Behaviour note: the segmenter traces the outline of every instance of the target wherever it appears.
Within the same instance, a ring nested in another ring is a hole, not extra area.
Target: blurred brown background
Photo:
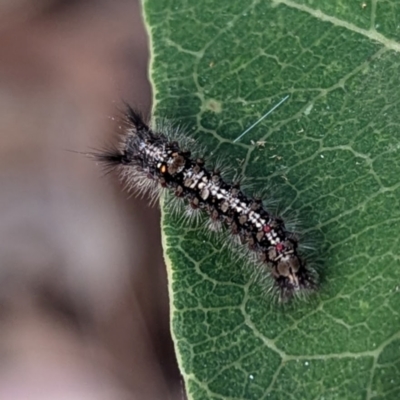
[[[0,5],[0,110],[1,118],[0,179],[0,399],[116,399],[182,399],[183,393],[169,332],[167,284],[160,243],[159,211],[148,207],[147,202],[130,198],[113,176],[105,176],[92,160],[66,150],[86,151],[109,142],[117,130],[117,122],[110,117],[117,114],[121,100],[129,101],[146,113],[150,111],[151,91],[147,78],[148,44],[138,0],[1,0]]]

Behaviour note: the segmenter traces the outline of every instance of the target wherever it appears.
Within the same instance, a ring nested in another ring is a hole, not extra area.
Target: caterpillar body
[[[316,285],[316,272],[306,264],[299,251],[299,240],[296,234],[286,229],[283,219],[273,215],[264,206],[260,198],[247,196],[240,188],[239,184],[227,181],[217,168],[211,169],[207,167],[204,158],[193,157],[191,152],[180,138],[173,140],[170,134],[153,129],[145,122],[140,113],[128,106],[125,115],[127,124],[123,131],[123,138],[120,146],[95,154],[96,158],[108,167],[117,168],[129,187],[134,187],[138,190],[159,194],[162,189],[170,191],[179,201],[184,201],[192,210],[200,210],[207,214],[211,222],[220,224],[226,227],[232,236],[240,241],[271,276],[282,300],[286,300],[300,293],[314,289]]]

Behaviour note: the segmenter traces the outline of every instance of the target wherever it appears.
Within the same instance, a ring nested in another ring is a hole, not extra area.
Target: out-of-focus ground
[[[160,243],[159,211],[123,192],[114,176],[104,176],[95,162],[68,150],[84,151],[101,146],[111,140],[118,128],[113,116],[122,100],[128,101],[148,113],[150,109],[151,89],[147,80],[148,44],[137,0],[1,0],[0,5],[0,340],[0,400],[93,399],[181,399],[183,394],[169,333],[167,284]]]

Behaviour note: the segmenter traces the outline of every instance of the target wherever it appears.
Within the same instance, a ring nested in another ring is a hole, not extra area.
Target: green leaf
[[[172,329],[180,367],[190,399],[399,399],[400,393],[400,43],[400,3],[388,0],[258,0],[146,0],[144,8],[152,45],[151,77],[155,95],[155,113],[186,124],[188,135],[195,135],[208,154],[223,155],[229,164],[256,181],[257,188],[270,187],[270,196],[300,218],[305,235],[315,244],[321,277],[321,289],[309,302],[297,302],[283,307],[265,298],[261,286],[251,280],[251,271],[243,269],[240,261],[200,229],[183,225],[165,205],[162,225],[170,285]],[[290,99],[237,143],[233,140],[288,93]],[[251,142],[264,141],[264,146],[253,146]]]

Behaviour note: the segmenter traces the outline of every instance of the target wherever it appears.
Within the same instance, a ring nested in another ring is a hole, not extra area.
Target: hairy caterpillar
[[[108,167],[117,168],[129,187],[134,187],[141,192],[149,192],[157,199],[162,189],[170,191],[180,201],[184,201],[191,209],[204,211],[213,223],[220,223],[228,229],[232,236],[239,238],[242,245],[246,246],[264,268],[269,271],[280,294],[281,300],[286,300],[303,291],[307,291],[316,287],[316,273],[306,265],[299,253],[299,241],[296,234],[287,230],[283,219],[273,215],[266,210],[261,199],[247,196],[240,188],[239,184],[226,181],[218,169],[208,169],[203,158],[193,157],[191,151],[186,147],[184,137],[177,135],[175,140],[170,138],[170,133],[160,132],[149,127],[144,121],[140,113],[128,106],[125,116],[127,124],[123,131],[123,139],[120,146],[95,154],[96,158]]]

